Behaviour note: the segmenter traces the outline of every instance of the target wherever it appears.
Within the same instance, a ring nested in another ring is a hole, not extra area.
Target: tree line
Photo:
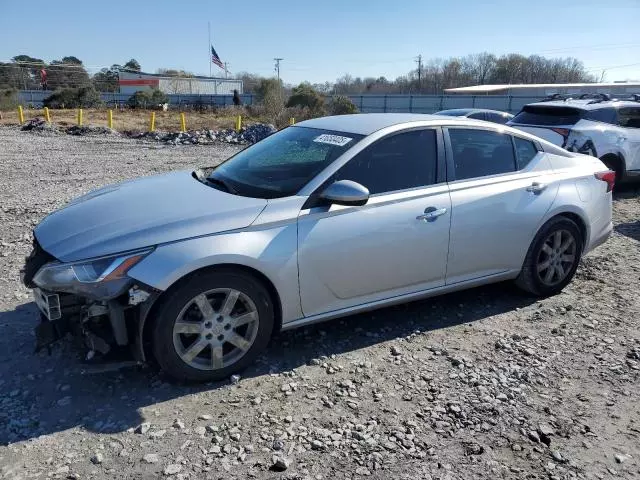
[[[140,64],[135,59],[131,59],[122,65],[115,64],[108,68],[103,68],[91,76],[80,59],[74,56],[66,56],[61,59],[47,62],[41,59],[27,55],[17,55],[12,58],[10,62],[0,62],[0,89],[39,90],[37,89],[55,90],[65,88],[92,88],[98,91],[107,92],[115,92],[119,91],[118,76],[118,71],[122,68],[138,71],[142,70]]]
[[[316,83],[312,85],[317,91],[326,94],[441,94],[444,89],[487,84],[578,83],[596,82],[596,78],[586,71],[582,62],[574,58],[547,58],[536,55],[528,56],[513,54],[498,56],[488,53],[481,53],[466,56],[432,60],[425,63],[419,70],[415,69],[393,80],[383,77],[355,77],[350,74],[345,74],[334,82]],[[244,92],[249,93],[256,93],[262,77],[246,72],[238,75],[244,82]]]
[[[467,56],[429,60],[422,66],[392,80],[385,77],[355,77],[348,73],[332,82],[316,83],[311,86],[322,94],[394,94],[420,93],[425,94],[440,94],[445,89],[481,84],[554,83],[595,82],[596,78],[585,70],[584,65],[575,58],[546,58],[538,55],[524,56],[516,53],[498,56],[486,52]],[[0,62],[0,89],[40,89],[44,87],[50,90],[74,87],[91,87],[100,92],[118,92],[118,70],[123,69],[141,71],[141,64],[133,58],[123,64],[115,64],[90,75],[80,59],[74,56],[68,56],[49,62],[27,55],[17,55],[8,62]],[[257,93],[264,76],[243,72],[234,77],[244,80],[244,93]],[[191,77],[192,73],[181,70],[161,68],[156,73],[178,77]],[[285,94],[291,91],[292,85],[284,85]]]

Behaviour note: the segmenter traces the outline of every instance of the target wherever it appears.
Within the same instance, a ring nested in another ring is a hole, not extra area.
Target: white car
[[[37,330],[38,346],[44,346],[70,331],[83,335],[91,355],[107,355],[114,349],[132,350],[137,361],[153,357],[165,372],[177,379],[200,381],[224,378],[249,364],[268,343],[273,333],[371,309],[509,279],[533,295],[556,295],[572,280],[581,256],[606,240],[612,229],[612,188],[616,175],[595,158],[572,153],[530,135],[504,126],[459,117],[401,114],[363,114],[320,118],[303,122],[271,135],[214,168],[169,173],[108,186],[88,194],[46,217],[34,230],[34,250],[26,263],[23,282],[34,290],[43,320]]]
[[[634,176],[640,176],[640,95],[633,95],[626,100],[612,99],[606,94],[585,94],[575,99],[555,95],[544,101],[527,105],[507,124],[519,129],[533,134],[569,151],[587,154],[599,158],[610,168],[616,172],[618,182]]]

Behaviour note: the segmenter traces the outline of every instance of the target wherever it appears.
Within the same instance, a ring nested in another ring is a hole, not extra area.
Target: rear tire
[[[274,309],[269,293],[262,283],[252,276],[241,271],[197,272],[168,295],[158,310],[152,334],[152,344],[155,357],[162,370],[175,381],[202,382],[221,380],[247,367],[264,350],[270,338],[274,323]]]
[[[569,218],[562,216],[553,218],[543,225],[535,237],[528,251],[521,271],[516,280],[516,285],[521,289],[534,295],[543,297],[558,294],[572,280],[578,267],[583,249],[584,240],[578,226]]]

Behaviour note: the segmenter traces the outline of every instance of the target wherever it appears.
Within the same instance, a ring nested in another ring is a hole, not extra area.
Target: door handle
[[[547,185],[542,183],[536,182],[535,182],[526,188],[527,191],[537,195],[543,192],[547,187]]]
[[[446,208],[429,207],[424,210],[424,214],[416,217],[415,219],[430,222],[436,220],[440,216],[446,214],[447,210]]]

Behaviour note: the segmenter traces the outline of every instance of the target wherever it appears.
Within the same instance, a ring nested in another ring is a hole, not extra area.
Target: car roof
[[[369,135],[384,128],[402,124],[408,124],[420,122],[430,122],[436,125],[447,123],[481,124],[486,125],[486,122],[459,117],[425,114],[395,113],[363,113],[357,114],[321,117],[300,122],[295,126],[338,131],[341,132],[365,135]]]
[[[640,107],[640,103],[633,101],[616,100],[602,101],[594,101],[594,99],[569,99],[565,100],[558,100],[530,103],[525,106],[565,107],[586,110],[594,110],[604,108],[638,107]]]
[[[483,112],[495,113],[501,115],[512,115],[507,112],[496,110],[491,109],[473,108],[459,108],[455,109],[451,109],[443,110],[436,114],[443,114],[446,112],[450,114],[455,112],[464,115],[472,113]]]

